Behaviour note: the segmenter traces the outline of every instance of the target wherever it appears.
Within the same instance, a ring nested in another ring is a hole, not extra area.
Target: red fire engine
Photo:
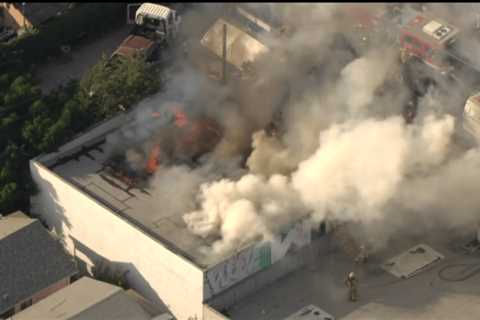
[[[430,66],[443,72],[447,72],[451,67],[446,56],[451,54],[449,52],[449,47],[455,42],[459,29],[451,24],[441,19],[433,19],[419,14],[400,29],[400,35],[399,40],[403,58],[404,59],[409,56],[415,56]]]

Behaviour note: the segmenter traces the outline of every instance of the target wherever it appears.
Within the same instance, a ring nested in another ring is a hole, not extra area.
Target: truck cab
[[[463,118],[463,128],[472,140],[474,140],[477,144],[480,139],[480,91],[467,99],[464,109]]]
[[[151,3],[144,3],[140,5],[134,3],[127,6],[127,20],[129,24],[134,24],[138,28],[137,33],[139,33],[155,40],[164,41],[162,40],[170,41],[176,38],[181,18],[177,15],[176,11],[162,5]]]

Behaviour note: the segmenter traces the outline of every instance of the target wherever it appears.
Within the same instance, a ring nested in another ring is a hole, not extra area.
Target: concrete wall
[[[212,306],[219,310],[230,306],[249,294],[261,288],[288,273],[304,265],[305,261],[305,250],[301,249],[308,247],[311,241],[311,225],[309,220],[305,220],[299,222],[288,228],[273,243],[256,244],[240,252],[229,259],[210,269],[205,273],[204,286],[204,299]]]
[[[32,160],[30,166],[32,176],[41,192],[32,198],[32,212],[37,214],[62,237],[68,250],[78,256],[83,252],[88,248],[97,255],[116,263],[123,265],[128,269],[127,280],[134,289],[154,302],[163,302],[179,320],[197,319],[201,320],[203,316],[203,272],[187,260],[175,254],[158,242],[67,182],[60,177],[37,162]]]
[[[279,261],[268,268],[260,271],[219,294],[209,299],[208,304],[217,310],[228,308],[242,300],[242,299],[272,283],[294,271],[302,267],[306,264],[312,253],[310,246],[307,246],[295,252],[290,253]]]

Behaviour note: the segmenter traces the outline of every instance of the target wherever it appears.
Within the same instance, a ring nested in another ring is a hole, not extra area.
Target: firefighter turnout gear
[[[357,301],[357,299],[358,291],[357,293],[358,280],[354,272],[350,272],[345,280],[345,284],[349,289],[349,300],[353,302],[356,301]]]

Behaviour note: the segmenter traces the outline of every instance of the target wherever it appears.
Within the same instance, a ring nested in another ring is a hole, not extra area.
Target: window
[[[145,20],[146,24],[157,27],[160,25],[160,21],[156,19],[149,18],[145,18]]]
[[[170,26],[173,25],[173,15],[171,12],[168,17],[168,23]]]

